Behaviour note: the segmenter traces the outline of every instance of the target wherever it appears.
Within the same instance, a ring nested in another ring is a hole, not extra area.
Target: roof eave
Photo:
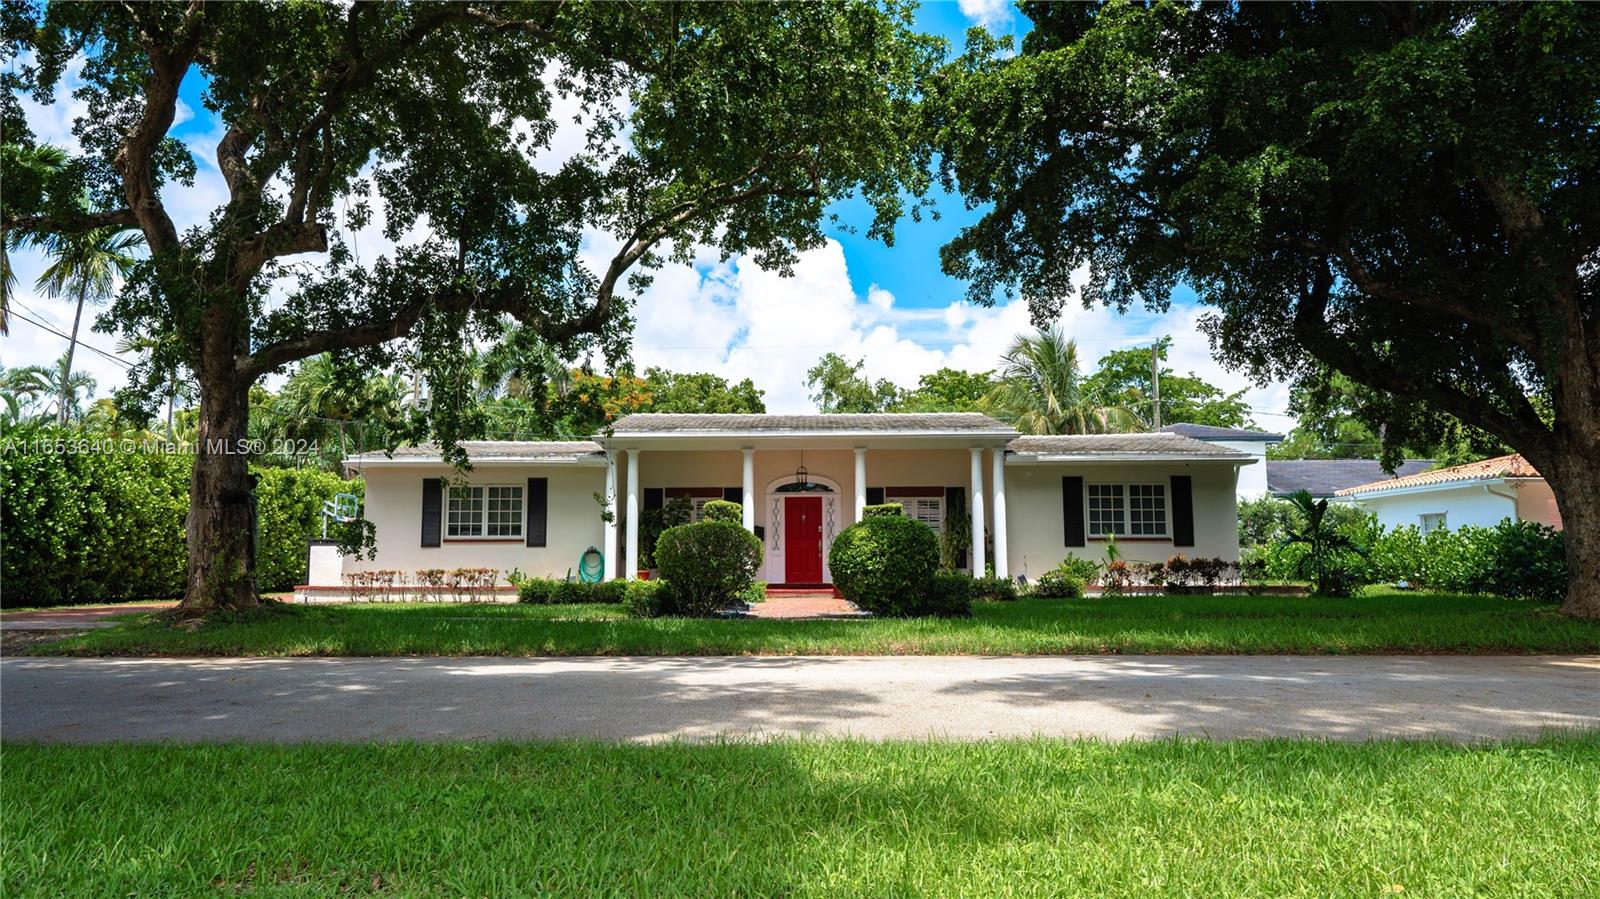
[[[1255,464],[1258,460],[1248,455],[1213,455],[1205,456],[1173,454],[1097,453],[1090,454],[1074,453],[1070,454],[1050,453],[1037,453],[1009,451],[1006,458],[1006,464],[1077,463],[1081,464],[1141,462],[1224,463],[1239,465]]]
[[[1358,499],[1408,495],[1447,489],[1458,489],[1479,486],[1491,486],[1505,483],[1508,479],[1504,477],[1483,477],[1479,478],[1466,478],[1434,482],[1425,484],[1391,487],[1369,485],[1337,491],[1334,495],[1341,498]]]

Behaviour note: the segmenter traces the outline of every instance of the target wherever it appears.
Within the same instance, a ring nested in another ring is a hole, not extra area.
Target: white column
[[[636,579],[639,566],[639,529],[640,509],[639,462],[640,450],[627,450],[626,505],[626,566],[624,577],[628,579]]]
[[[994,558],[993,563],[996,576],[1002,578],[1008,578],[1007,516],[1004,473],[1005,448],[997,447],[992,450],[992,471],[991,480],[993,519]]]
[[[603,524],[603,580],[608,581],[615,579],[617,575],[617,520],[619,513],[617,506],[617,476],[615,452],[607,452],[606,459],[605,490],[604,494],[606,505],[605,510],[607,517]]]
[[[756,508],[756,499],[754,491],[754,448],[743,448],[742,511],[742,523],[745,529],[753,533],[755,528]]]
[[[970,452],[971,492],[970,504],[972,536],[972,575],[981,578],[985,572],[985,544],[982,458],[982,448],[972,448]]]
[[[866,503],[867,482],[866,477],[866,448],[857,446],[854,450],[854,521],[858,522],[862,520]]]

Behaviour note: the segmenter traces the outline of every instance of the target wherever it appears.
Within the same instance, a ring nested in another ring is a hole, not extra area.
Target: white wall
[[[1238,500],[1252,500],[1267,495],[1268,489],[1265,459],[1268,443],[1260,440],[1240,440],[1236,441],[1212,440],[1207,442],[1235,451],[1248,454],[1255,459],[1254,464],[1239,466],[1238,471],[1238,479],[1236,493]]]
[[[1061,479],[1065,476],[1084,476],[1085,482],[1166,483],[1171,475],[1189,475],[1192,479],[1194,507],[1195,546],[1175,547],[1170,538],[1152,539],[1119,538],[1117,544],[1129,561],[1163,561],[1178,551],[1189,557],[1218,557],[1236,561],[1239,555],[1237,509],[1233,466],[1228,464],[1145,463],[1085,465],[1064,464],[1010,465],[1006,470],[1009,517],[1009,565],[1011,575],[1025,574],[1033,581],[1070,554],[1097,561],[1103,558],[1104,541],[1090,537],[1085,547],[1065,547]],[[1171,526],[1169,493],[1169,532]]]
[[[529,477],[549,478],[547,547],[528,547],[522,537],[507,541],[485,540],[460,541],[444,538],[439,547],[421,547],[421,503],[423,478],[454,478],[453,470],[449,466],[390,468],[372,466],[365,473],[365,517],[376,527],[377,555],[373,560],[344,558],[343,572],[395,569],[409,573],[428,568],[494,567],[500,570],[500,582],[505,583],[505,574],[515,567],[528,575],[565,577],[569,570],[576,571],[583,551],[590,546],[600,547],[603,540],[601,510],[593,495],[604,490],[604,468],[567,465],[488,466],[480,463],[466,478],[466,484],[501,484],[524,485]]]
[[[1536,522],[1559,530],[1563,528],[1562,520],[1554,494],[1546,481],[1541,479],[1516,482],[1517,503],[1516,504],[1519,520]]]
[[[1421,526],[1420,516],[1424,514],[1446,513],[1446,527],[1453,529],[1468,526],[1492,527],[1507,518],[1516,519],[1516,503],[1511,497],[1492,494],[1483,484],[1470,484],[1457,487],[1433,489],[1421,492],[1385,496],[1381,494],[1359,500],[1357,504],[1375,514],[1380,524],[1389,529],[1407,526]],[[1505,495],[1513,492],[1507,485],[1500,484],[1494,488]]]

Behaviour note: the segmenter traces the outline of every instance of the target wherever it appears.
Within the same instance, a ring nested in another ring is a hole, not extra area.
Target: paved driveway
[[[851,735],[868,738],[990,738],[1039,734],[1139,738],[1183,734],[1219,738],[1305,735],[1339,739],[1391,736],[1472,739],[1536,735],[1543,728],[1600,728],[1600,658],[1556,657],[1126,657],[835,657],[495,659],[6,659],[0,662],[0,730],[7,740],[69,741],[162,740],[328,741],[595,737],[620,740],[785,735]]]

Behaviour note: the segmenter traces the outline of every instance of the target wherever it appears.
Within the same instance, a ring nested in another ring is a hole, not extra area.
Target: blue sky
[[[964,302],[965,284],[941,273],[938,248],[978,215],[955,196],[940,196],[937,205],[941,218],[900,222],[893,248],[863,236],[870,217],[861,201],[837,204],[834,210],[850,227],[832,231],[828,246],[805,255],[792,278],[779,278],[740,258],[723,262],[707,251],[692,265],[665,268],[636,304],[635,363],[754,379],[774,412],[811,409],[803,373],[825,351],[866,360],[868,374],[913,387],[919,376],[944,366],[988,371],[1013,337],[1029,328],[1026,310],[1016,301],[980,309]],[[1078,342],[1087,367],[1110,350],[1147,344],[1170,333],[1174,338],[1171,363],[1181,372],[1193,371],[1229,389],[1246,389],[1258,423],[1277,431],[1293,424],[1282,412],[1287,398],[1281,384],[1260,388],[1217,366],[1196,326],[1201,310],[1185,288],[1164,314],[1138,310],[1125,315],[1068,306],[1060,323]],[[204,220],[225,196],[213,156],[222,127],[204,108],[202,79],[191,75],[179,90],[182,104],[173,134],[192,146],[200,172],[195,187],[169,195],[167,204],[181,227]],[[1024,22],[1008,4],[995,0],[925,3],[916,14],[917,27],[944,36],[959,51],[969,27],[979,24],[997,33],[1015,34]],[[66,348],[64,338],[19,320],[8,337],[0,339],[0,363],[11,366],[51,362]],[[21,305],[62,332],[70,328],[72,304],[28,292],[44,261],[34,252],[15,256]],[[71,145],[70,124],[83,107],[69,95],[71,74],[51,106],[27,105],[31,125],[44,140]],[[91,351],[78,353],[79,366],[97,377],[101,397],[123,383],[124,366]],[[388,245],[372,227],[356,235],[357,250],[382,253]],[[594,265],[600,265],[615,241],[597,232],[589,240]],[[87,333],[84,342],[114,354],[116,335]],[[561,146],[551,147],[550,158],[560,158]]]

